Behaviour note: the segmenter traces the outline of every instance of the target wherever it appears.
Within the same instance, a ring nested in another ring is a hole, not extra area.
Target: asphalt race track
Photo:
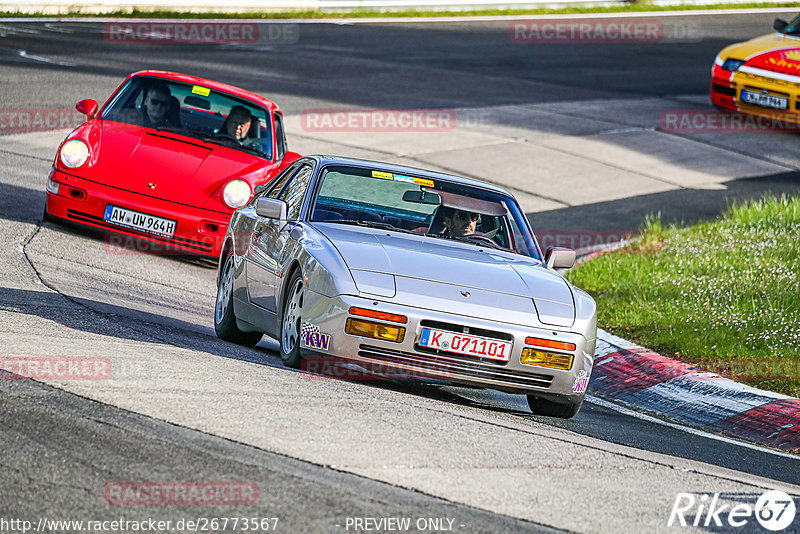
[[[499,183],[515,191],[533,224],[549,239],[618,234],[638,228],[646,214],[660,212],[666,222],[712,218],[734,200],[800,190],[800,155],[796,133],[664,132],[664,112],[706,112],[710,67],[720,47],[770,31],[773,14],[662,17],[658,23],[688,36],[649,43],[518,43],[509,38],[509,21],[301,24],[291,27],[296,38],[245,44],[116,43],[103,36],[103,22],[0,22],[0,340],[3,356],[90,356],[110,359],[114,372],[108,380],[43,382],[0,380],[0,532],[20,532],[2,520],[157,520],[173,522],[165,531],[185,531],[176,522],[204,518],[278,518],[274,532],[387,532],[400,525],[380,519],[409,518],[412,532],[658,532],[665,531],[762,532],[754,517],[744,527],[666,526],[679,493],[718,496],[719,504],[753,504],[769,488],[800,496],[800,461],[793,456],[675,429],[588,402],[576,418],[566,421],[531,416],[523,396],[435,385],[333,379],[282,368],[274,340],[265,339],[253,350],[218,341],[213,333],[214,270],[188,259],[124,251],[110,247],[98,235],[41,221],[46,179],[56,148],[67,131],[38,131],[9,124],[10,113],[68,113],[81,98],[105,100],[129,72],[151,68],[188,73],[241,86],[275,100],[286,113],[289,148],[302,153],[346,154],[446,170]],[[132,481],[229,482],[258,487],[255,502],[208,505],[127,506],[108,502],[108,486]],[[328,132],[308,126],[310,110],[445,109],[455,113],[457,126],[445,132]],[[800,531],[799,519],[784,532]],[[76,527],[41,530],[79,532]]]

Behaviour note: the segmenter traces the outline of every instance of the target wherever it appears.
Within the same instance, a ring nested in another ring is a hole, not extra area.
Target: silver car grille
[[[425,371],[443,373],[451,376],[454,381],[460,378],[471,379],[481,381],[491,381],[500,385],[506,385],[514,387],[545,389],[550,387],[554,378],[550,375],[517,371],[508,369],[491,364],[462,360],[457,357],[452,357],[439,355],[404,352],[362,344],[359,348],[358,357],[390,365],[405,365],[413,368],[417,374],[425,375]],[[432,377],[441,379],[440,376]]]

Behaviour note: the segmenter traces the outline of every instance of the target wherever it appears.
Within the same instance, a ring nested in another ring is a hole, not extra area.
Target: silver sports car
[[[567,249],[550,249],[542,256],[526,218],[513,196],[499,187],[439,173],[369,161],[326,156],[309,156],[297,160],[233,215],[220,258],[215,313],[215,328],[219,338],[246,345],[255,345],[264,333],[279,340],[282,360],[289,367],[300,367],[302,362],[324,357],[347,360],[361,366],[379,365],[406,375],[525,394],[534,414],[568,418],[578,413],[592,368],[596,336],[596,307],[592,297],[568,283],[557,270],[572,267],[576,253]]]

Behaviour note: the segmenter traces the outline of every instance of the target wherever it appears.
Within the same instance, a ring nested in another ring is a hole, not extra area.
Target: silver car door
[[[287,202],[287,224],[275,219],[259,218],[255,225],[250,247],[250,263],[248,263],[247,276],[251,302],[275,313],[277,309],[276,297],[280,271],[289,242],[289,231],[292,225],[290,221],[296,221],[299,216],[303,198],[312,174],[312,167],[304,164],[283,186],[275,198]]]

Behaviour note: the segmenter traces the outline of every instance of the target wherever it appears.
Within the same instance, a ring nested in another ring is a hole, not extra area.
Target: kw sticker
[[[588,384],[589,379],[588,375],[585,370],[581,370],[578,374],[572,389],[574,393],[580,393],[585,392]]]
[[[311,323],[303,322],[301,330],[301,337],[303,345],[310,348],[327,351],[329,347],[330,335],[322,333],[321,332],[318,326]]]

